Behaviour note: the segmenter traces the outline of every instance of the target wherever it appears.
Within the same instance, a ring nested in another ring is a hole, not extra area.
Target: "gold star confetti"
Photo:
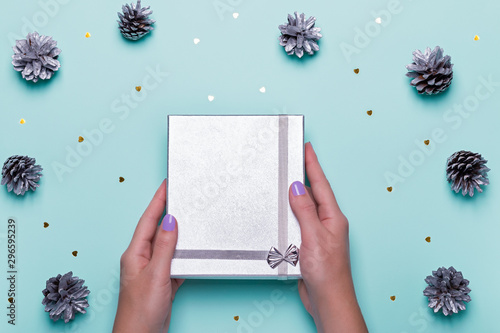
[[[47,228],[49,225],[49,223],[45,222],[43,224],[44,228]]]
[[[387,190],[388,192],[392,192],[393,188],[391,187],[387,187]]]
[[[430,243],[431,241],[431,237],[429,236],[425,238],[426,242]]]
[[[124,177],[119,177],[119,181],[120,183],[124,182],[125,178],[124,180]]]
[[[239,320],[239,316],[234,316],[234,320],[237,321]]]
[[[84,139],[81,135],[80,137],[79,135],[78,142],[80,142],[80,143],[84,141]]]
[[[474,36],[474,41],[477,41],[481,38],[477,35]]]
[[[370,117],[371,116],[373,112],[372,110],[368,110],[367,113]]]
[[[135,89],[136,91],[140,92],[142,88],[141,86],[136,86]]]
[[[91,37],[91,34],[88,32],[86,32],[85,37],[87,38]]]
[[[359,68],[355,68],[357,69],[354,69],[354,73],[357,74],[359,74]]]
[[[78,251],[73,251],[72,254],[74,257],[77,257],[78,253]]]
[[[430,144],[430,140],[425,140],[424,143],[425,145],[429,145]]]
[[[395,301],[396,297],[397,296],[390,296],[391,301]]]
[[[11,298],[8,298],[9,303],[13,303],[14,302],[14,298],[13,297],[9,297]]]
[[[20,120],[20,124],[25,124],[25,122],[26,122],[24,118],[21,118]]]

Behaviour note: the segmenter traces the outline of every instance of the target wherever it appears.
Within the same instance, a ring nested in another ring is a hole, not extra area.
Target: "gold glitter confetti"
[[[426,242],[430,243],[431,241],[431,237],[429,236],[425,238]]]
[[[477,41],[481,38],[477,35],[474,36],[474,41]]]
[[[430,144],[430,140],[425,140],[424,143],[425,145],[429,145]]]
[[[85,37],[87,38],[91,37],[91,34],[88,32],[86,32]]]
[[[20,120],[20,124],[25,124],[25,119],[21,118]]]
[[[84,139],[81,135],[80,137],[79,135],[78,142],[80,142],[80,143],[84,141]]]
[[[45,222],[43,224],[45,229],[46,228],[49,226],[49,223]]]
[[[387,190],[388,192],[392,192],[393,188],[391,187],[387,187]]]
[[[125,178],[124,180],[124,177],[119,177],[119,181],[120,183],[124,182]]]
[[[396,297],[397,296],[390,296],[391,301],[395,301]]]
[[[357,69],[354,69],[354,73],[357,74],[359,74],[359,68],[355,68]]]
[[[135,89],[136,91],[140,92],[142,88],[141,86],[136,86]]]
[[[370,117],[371,116],[373,112],[372,110],[368,110],[367,113]]]
[[[234,316],[234,320],[237,321],[239,320],[239,316]]]
[[[11,298],[8,298],[9,303],[13,303],[14,302],[14,298],[13,297],[9,297]]]
[[[73,251],[72,254],[74,257],[77,257],[78,253],[78,251]]]

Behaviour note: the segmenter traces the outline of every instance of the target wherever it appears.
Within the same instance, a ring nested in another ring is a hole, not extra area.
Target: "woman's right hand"
[[[305,149],[305,163],[306,171],[311,187],[307,188],[299,181],[292,183],[289,190],[289,199],[291,207],[300,224],[302,241],[300,248],[300,267],[303,280],[299,280],[299,294],[306,309],[313,317],[319,332],[344,332],[355,333],[368,331],[356,298],[350,267],[348,225],[348,220],[340,210],[330,185],[322,170],[311,144],[306,142]]]

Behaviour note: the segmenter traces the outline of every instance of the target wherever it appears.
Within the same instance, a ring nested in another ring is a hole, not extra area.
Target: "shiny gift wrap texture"
[[[292,245],[299,247],[301,242],[299,225],[289,205],[288,190],[290,184],[298,180],[304,182],[304,116],[297,115],[169,115],[167,121],[168,133],[167,212],[175,217],[178,222],[179,238],[171,269],[172,276],[190,278],[217,278],[282,279],[300,277],[300,266],[284,261],[273,268],[267,263],[272,247],[283,253]]]

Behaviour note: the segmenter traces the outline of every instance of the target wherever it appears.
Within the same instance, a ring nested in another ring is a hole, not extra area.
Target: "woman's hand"
[[[159,227],[158,222],[163,214],[166,203],[166,181],[163,182],[139,221],[129,246],[121,257],[120,290],[118,307],[113,330],[114,333],[134,332],[149,333],[167,332],[169,327],[173,299],[177,290],[184,281],[170,278],[170,267],[177,241],[178,231],[175,218],[167,213]]]
[[[305,162],[306,172],[312,188],[306,189],[301,182],[293,182],[289,190],[289,198],[291,207],[300,224],[302,241],[300,248],[300,264],[303,280],[299,280],[299,293],[304,306],[314,319],[319,332],[347,332],[351,333],[368,332],[356,298],[351,274],[349,250],[348,221],[339,208],[330,185],[323,172],[311,144],[307,143],[305,147]]]

